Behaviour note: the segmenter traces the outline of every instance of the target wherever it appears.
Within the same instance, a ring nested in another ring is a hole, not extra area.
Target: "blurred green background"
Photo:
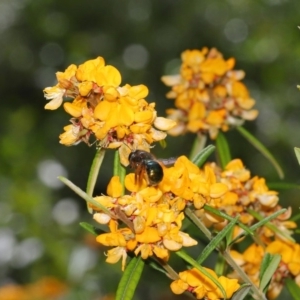
[[[114,65],[122,73],[122,84],[146,84],[150,88],[149,102],[156,101],[159,115],[165,116],[165,109],[173,106],[173,102],[164,98],[168,89],[160,80],[161,75],[170,74],[178,67],[181,52],[189,48],[216,47],[226,58],[236,57],[236,68],[246,71],[246,83],[260,113],[256,121],[244,126],[266,145],[284,168],[286,182],[299,183],[300,169],[295,157],[293,147],[300,146],[300,92],[296,87],[300,82],[300,31],[297,27],[300,23],[299,1],[285,0],[224,0],[220,1],[196,0],[109,0],[72,1],[42,0],[38,1],[22,0],[0,0],[0,76],[1,98],[0,116],[3,121],[0,127],[0,286],[10,283],[27,284],[47,275],[53,275],[70,285],[72,291],[62,299],[99,299],[115,290],[121,275],[119,265],[108,265],[104,263],[103,249],[97,248],[93,241],[77,224],[81,221],[91,221],[91,216],[86,214],[85,203],[55,178],[59,175],[64,175],[84,190],[95,148],[81,144],[75,147],[66,147],[59,144],[58,137],[69,118],[62,109],[53,112],[44,110],[45,101],[42,90],[55,84],[55,72],[62,71],[71,63],[79,64],[102,55],[108,64]],[[237,131],[227,133],[233,156],[242,158],[252,174],[266,177],[269,182],[279,181],[274,169]],[[171,299],[168,280],[151,270],[145,273],[135,299]],[[157,145],[154,150],[157,156],[164,157],[188,154],[194,137],[190,135],[176,138],[167,137],[168,147],[163,150]],[[104,192],[111,173],[113,153],[108,153],[96,187],[96,195]],[[294,190],[280,192],[281,206],[292,205],[296,214],[299,206],[299,192]],[[187,147],[178,147],[178,143]]]

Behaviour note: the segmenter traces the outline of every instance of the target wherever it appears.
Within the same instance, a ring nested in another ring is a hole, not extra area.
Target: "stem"
[[[267,299],[263,293],[263,292],[258,289],[257,287],[245,273],[236,263],[230,255],[228,251],[229,250],[225,250],[222,254],[225,259],[229,265],[233,268],[244,282],[249,284],[251,285],[251,289],[253,293],[257,298],[254,299],[258,299],[267,300]]]
[[[251,289],[253,293],[253,294],[257,296],[257,299],[261,299],[266,300],[265,296],[256,286],[245,273],[235,262],[227,250],[220,252],[223,257],[232,268],[236,271],[239,276],[243,281],[243,282],[251,284]],[[205,235],[210,241],[212,238],[211,232],[208,230],[195,214],[191,209],[187,207],[185,210],[186,215],[190,218],[193,222]]]
[[[62,176],[59,176],[58,179],[62,181],[65,184],[88,203],[93,205],[99,208],[104,212],[110,216],[116,218],[107,208],[98,202],[92,197],[90,196],[69,180],[66,178]]]
[[[188,207],[185,208],[185,213],[192,221],[204,234],[210,241],[212,237],[212,235],[211,233],[206,227],[199,219],[192,210]]]
[[[99,149],[97,149],[96,154],[92,163],[91,168],[89,174],[87,185],[86,192],[88,196],[92,197],[94,189],[98,176],[102,162],[104,158],[105,153],[105,149],[101,148]],[[89,213],[92,213],[92,209],[87,205],[87,206]]]

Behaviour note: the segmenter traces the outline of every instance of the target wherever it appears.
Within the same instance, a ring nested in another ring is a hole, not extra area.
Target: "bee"
[[[135,182],[140,183],[145,176],[148,185],[153,186],[158,184],[162,181],[164,173],[163,172],[163,165],[168,166],[174,164],[176,158],[162,159],[156,159],[154,155],[146,151],[142,150],[135,150],[129,154],[128,158],[130,167],[135,170]]]

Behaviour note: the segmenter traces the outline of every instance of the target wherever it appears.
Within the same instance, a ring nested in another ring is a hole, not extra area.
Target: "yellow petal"
[[[76,72],[76,77],[78,80],[79,81],[95,81],[94,74],[94,73],[97,68],[99,69],[104,67],[105,63],[104,59],[102,57],[98,57],[95,59],[86,61],[86,62],[80,65],[79,66]]]
[[[154,123],[154,125],[157,129],[165,131],[169,130],[175,127],[177,123],[177,122],[171,119],[169,119],[161,117],[156,117]]]
[[[165,85],[170,86],[171,86],[175,85],[180,84],[181,80],[182,80],[181,75],[177,74],[179,75],[172,75],[162,76],[161,79]]]
[[[134,113],[130,106],[129,106],[125,104],[120,104],[118,108],[118,113],[117,111],[115,112],[119,120],[119,125],[121,125],[130,126],[134,121]]]
[[[120,246],[125,247],[126,245],[126,241],[124,237],[121,233],[117,232],[113,232],[115,233],[105,233],[100,235],[96,237],[96,241],[106,246]]]
[[[121,183],[120,180],[119,176],[113,176],[110,181],[107,187],[107,194],[112,197],[116,198],[121,196],[123,191],[123,188]]]
[[[111,111],[115,110],[117,107],[117,103],[105,101],[106,100],[102,101],[95,107],[94,113],[94,117],[102,121],[106,121]]]
[[[177,242],[173,240],[168,238],[164,238],[163,241],[163,245],[168,249],[172,251],[177,251],[182,248],[182,244]]]
[[[146,133],[151,127],[152,126],[148,124],[138,123],[139,124],[134,124],[130,126],[130,129],[133,133],[138,134]]]
[[[221,183],[215,183],[210,186],[210,197],[214,198],[218,198],[225,194],[228,190],[228,188],[225,184]]]
[[[108,215],[104,213],[96,213],[93,215],[93,219],[100,224],[106,224],[110,221],[111,217]]]
[[[161,238],[159,234],[157,229],[152,227],[146,227],[143,233],[140,234],[136,234],[136,240],[141,243],[155,243],[161,240]]]
[[[136,192],[142,189],[147,187],[147,184],[145,179],[143,177],[142,182],[136,182],[135,178],[135,174],[133,173],[129,173],[131,174],[126,175],[124,181],[126,189],[132,192]]]
[[[148,94],[149,93],[148,88],[144,85],[136,85],[138,86],[134,86],[130,87],[128,93],[130,97],[137,99],[141,99],[145,98]]]
[[[119,71],[114,67],[110,65],[107,65],[99,70],[95,75],[96,83],[100,86],[108,85],[116,87],[120,85],[121,81],[121,75]]]
[[[58,72],[56,73],[56,77],[59,82],[65,79],[70,80],[71,78],[71,77],[75,76],[77,70],[77,66],[73,64],[72,64],[63,72]]]
[[[93,86],[93,82],[89,81],[85,81],[85,82],[80,83],[78,87],[79,88],[79,92],[81,96],[87,96],[90,92],[91,91]]]
[[[144,111],[140,111],[135,113],[134,116],[134,121],[137,123],[151,123],[153,119],[153,115],[154,115],[152,111],[146,110]]]
[[[46,104],[44,108],[46,109],[53,110],[57,109],[61,105],[63,101],[63,97],[65,90],[66,89],[62,89],[57,86],[53,86],[55,87],[48,87],[44,89],[44,95],[47,100],[51,100],[50,102]]]
[[[82,107],[74,104],[72,103],[67,102],[65,103],[64,104],[64,108],[67,113],[76,118],[80,117],[82,114]]]

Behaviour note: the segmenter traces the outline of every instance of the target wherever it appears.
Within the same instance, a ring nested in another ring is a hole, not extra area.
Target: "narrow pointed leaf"
[[[277,254],[271,255],[273,254],[267,253],[266,253],[263,258],[260,269],[260,284],[259,286],[262,291],[265,291],[269,284],[271,279],[275,272],[281,260],[281,255]]]
[[[197,263],[201,264],[210,254],[215,249],[217,248],[220,243],[231,229],[235,226],[239,217],[238,215],[236,218],[235,218],[226,226],[216,235],[204,249],[197,259],[196,258]]]
[[[206,135],[201,134],[197,134],[197,135],[193,143],[193,144],[189,158],[190,160],[194,160],[193,159],[197,154],[198,153],[203,149],[206,143],[207,138]]]
[[[90,170],[88,179],[86,191],[87,195],[92,197],[95,186],[98,176],[100,170],[105,154],[105,149],[102,148],[97,150]],[[92,209],[88,206],[87,206],[89,213],[92,213]]]
[[[71,189],[78,195],[86,201],[91,204],[99,208],[104,212],[111,216],[111,212],[104,206],[95,200],[90,196],[69,180],[66,178],[62,176],[59,176],[58,179],[60,180]]]
[[[107,230],[105,230],[101,228],[96,227],[88,223],[84,222],[80,222],[79,225],[86,230],[92,234],[98,236],[98,235],[103,233],[107,233]]]
[[[200,167],[205,163],[207,159],[215,150],[215,146],[211,145],[209,145],[203,149],[194,156],[192,160],[193,163]]]
[[[137,257],[133,257],[130,262],[127,266],[124,272],[120,282],[117,289],[116,296],[115,300],[132,300],[135,291],[141,276],[144,266],[144,260],[139,256]]]
[[[126,169],[125,168],[120,162],[120,156],[118,151],[115,151],[114,162],[114,176],[119,176],[121,184],[122,184],[123,189],[122,194],[124,194],[125,189],[124,185],[124,181],[126,173]]]
[[[232,300],[243,300],[248,294],[251,288],[251,285],[246,284],[248,285],[243,285],[239,290],[234,293],[231,299]]]
[[[96,236],[98,235],[96,231],[94,226],[88,223],[84,222],[80,222],[79,225],[86,230],[92,234]]]
[[[223,170],[227,164],[231,161],[231,156],[229,146],[226,139],[224,134],[221,132],[219,132],[217,137],[216,140],[216,144],[218,156],[219,157],[222,168]]]
[[[293,298],[293,299],[298,300],[300,299],[300,287],[296,284],[294,280],[290,279],[286,279],[285,282],[285,284],[290,294]]]
[[[295,154],[299,164],[300,164],[300,148],[294,147]]]
[[[242,126],[238,126],[237,129],[240,133],[243,136],[263,155],[267,158],[274,167],[276,170],[279,176],[279,178],[283,179],[284,178],[284,174],[282,169],[279,164],[271,153],[260,141],[244,128]]]
[[[223,212],[216,209],[208,205],[204,205],[204,209],[209,212],[210,212],[227,220],[230,221],[236,219],[228,215]],[[253,235],[253,232],[246,226],[242,223],[238,221],[237,224],[240,227],[246,232],[251,235]]]
[[[218,280],[214,277],[204,268],[199,264],[191,257],[185,252],[182,250],[178,250],[180,251],[176,251],[175,254],[182,258],[185,261],[197,269],[207,277],[215,284],[217,285],[217,286],[220,290],[223,296],[223,298],[226,298],[226,293],[223,287]]]
[[[286,211],[286,209],[282,209],[265,218],[266,217],[262,217],[258,212],[249,209],[248,212],[258,220],[260,221],[252,226],[250,227],[255,229],[255,230],[263,225],[265,226],[274,232],[279,236],[282,236],[283,238],[293,242],[295,242],[295,240],[290,236],[284,233],[284,232],[274,225],[268,222],[270,221]]]
[[[194,211],[193,211],[188,207],[186,207],[184,211],[185,213],[194,225],[200,229],[208,239],[209,240],[211,240],[212,235],[210,231],[200,219],[196,216]]]
[[[282,209],[265,218],[263,218],[256,212],[252,210],[247,211],[256,218],[256,219],[260,221],[256,223],[250,227],[249,228],[250,231],[253,232],[260,227],[264,226],[265,225],[273,219],[274,219],[279,215],[285,212],[286,210],[287,209]],[[236,241],[242,237],[246,236],[249,233],[245,232],[242,232],[231,241],[231,245],[235,243]],[[279,232],[279,234],[283,235],[281,231],[274,227],[274,230]],[[268,224],[268,225],[273,226],[272,224]],[[287,237],[288,240],[291,237]],[[270,228],[271,230],[271,227]]]

